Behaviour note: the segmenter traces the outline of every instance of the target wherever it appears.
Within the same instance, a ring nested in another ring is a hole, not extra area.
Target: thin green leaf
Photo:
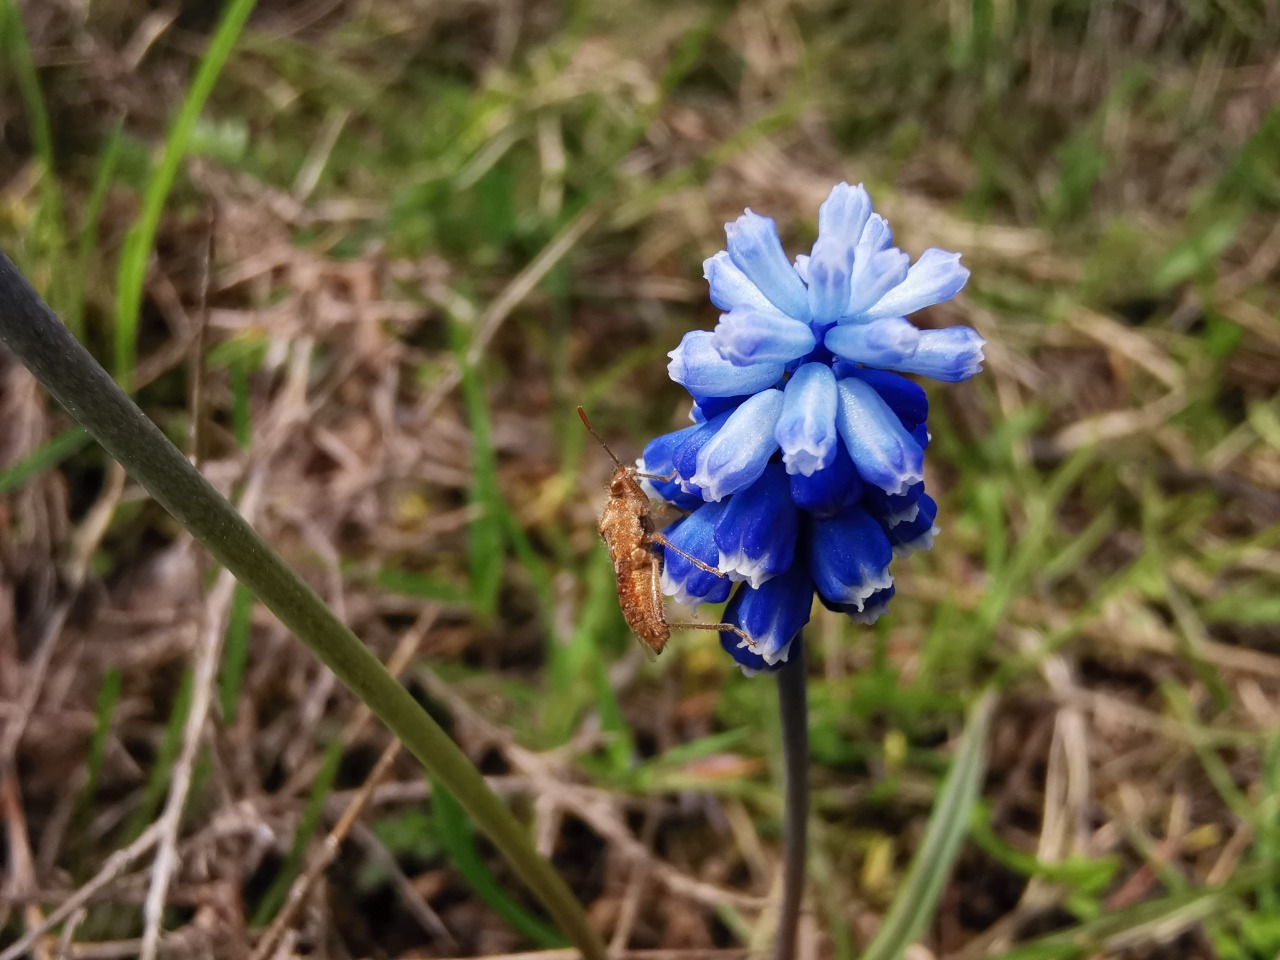
[[[29,120],[29,135],[42,169],[40,183],[41,210],[37,223],[37,237],[50,263],[60,262],[65,241],[61,192],[54,166],[52,127],[41,89],[37,72],[16,0],[0,0],[0,51],[13,66],[20,95]]]
[[[484,862],[473,840],[471,822],[453,796],[436,781],[432,782],[432,802],[439,838],[449,859],[467,883],[486,904],[516,931],[545,948],[553,949],[565,946],[566,942],[554,929],[546,925],[506,892]]]
[[[1001,960],[1077,960],[1153,941],[1167,941],[1188,928],[1228,909],[1236,900],[1232,890],[1242,888],[1243,876],[1223,887],[1195,889],[1138,904],[1124,910],[1104,914],[1097,919],[1023,944],[1002,955]],[[1250,879],[1257,882],[1256,872]]]
[[[128,820],[124,834],[125,842],[131,842],[137,838],[154,818],[169,789],[173,766],[180,750],[183,731],[194,693],[194,677],[188,669],[183,674],[170,714],[163,737],[150,771],[141,802]]]
[[[0,471],[0,496],[20,486],[31,478],[55,466],[82,448],[89,440],[89,434],[81,427],[77,426],[69,429],[47,441],[20,461]]]
[[[230,0],[184,100],[167,134],[163,155],[148,183],[138,219],[127,234],[118,267],[115,330],[115,356],[116,378],[126,390],[130,388],[135,363],[137,333],[144,287],[150,255],[164,207],[190,143],[192,133],[219,76],[257,0]]]
[[[102,151],[95,180],[85,205],[78,238],[77,268],[69,279],[70,294],[65,318],[68,328],[79,338],[83,338],[83,315],[87,281],[93,256],[99,247],[99,225],[108,190],[114,178],[120,157],[123,140],[123,122],[119,121],[113,128]]]
[[[86,772],[85,784],[77,801],[72,830],[72,846],[75,853],[77,875],[87,874],[87,864],[81,862],[87,846],[94,797],[96,793],[105,751],[105,747],[121,692],[122,674],[118,667],[111,667],[104,675],[97,702],[94,726],[89,742],[85,764]]]
[[[599,658],[600,639],[605,633],[607,626],[619,618],[615,576],[609,563],[592,563],[587,570],[586,596],[578,611],[577,624],[565,643],[554,643],[549,652],[545,683],[549,695],[547,707],[541,719],[549,741],[558,744],[568,742],[583,711],[595,703],[595,692],[589,679],[592,666]]]
[[[372,576],[372,581],[382,589],[395,594],[464,605],[469,602],[469,596],[464,588],[449,581],[406,570],[388,568],[379,571]]]
[[[252,443],[252,431],[251,408],[249,393],[249,376],[250,370],[248,357],[238,356],[231,360],[229,366],[232,397],[232,428],[236,443],[241,449],[248,450]]]
[[[973,709],[968,725],[961,739],[954,762],[942,786],[922,843],[905,880],[874,939],[863,955],[862,960],[898,960],[909,946],[916,941],[930,921],[968,829],[971,814],[978,799],[985,767],[985,747],[995,704],[994,694],[988,691]]]
[[[480,513],[470,524],[468,532],[468,548],[471,579],[471,600],[475,613],[485,620],[491,620],[496,613],[503,572],[504,540],[502,515],[505,509],[497,481],[497,467],[491,440],[491,430],[487,405],[482,385],[475,371],[466,361],[466,345],[460,334],[460,327],[455,325],[456,350],[461,373],[461,385],[472,441],[472,477],[469,498],[472,506]]]
[[[602,657],[597,656],[593,661],[594,671],[593,681],[601,732],[605,739],[605,753],[614,772],[620,772],[626,769],[636,754],[634,736],[626,717],[617,698],[617,694],[610,680],[608,668]]]
[[[343,751],[343,745],[338,739],[329,743],[303,813],[296,828],[290,850],[283,864],[253,914],[251,925],[255,927],[264,926],[282,906],[294,879],[301,870],[305,862],[307,848],[319,825],[324,803],[331,791],[337,774]]]
[[[233,592],[226,631],[219,684],[219,700],[224,724],[229,726],[234,721],[248,656],[248,642],[254,597],[242,584],[237,584]]]
[[[1227,201],[1219,209],[1215,208],[1202,222],[1193,228],[1193,233],[1170,250],[1158,268],[1152,282],[1157,290],[1164,291],[1205,273],[1234,241],[1247,216],[1248,210],[1243,206]]]

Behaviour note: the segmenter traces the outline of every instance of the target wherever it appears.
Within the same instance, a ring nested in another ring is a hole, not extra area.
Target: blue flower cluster
[[[862,187],[840,183],[819,210],[819,233],[810,255],[788,260],[773,220],[748,211],[726,227],[728,248],[704,262],[712,302],[724,313],[714,331],[690,331],[670,355],[669,375],[693,396],[692,427],[658,437],[646,445],[639,469],[672,481],[647,481],[650,489],[688,514],[665,532],[675,548],[727,574],[727,579],[701,570],[675,550],[666,550],[662,590],[683,604],[721,603],[740,581],[723,618],[753,638],[754,645],[723,631],[722,644],[748,672],[779,668],[809,617],[815,592],[824,605],[868,624],[884,612],[894,592],[890,560],[932,546],[937,505],[923,490],[923,452],[929,442],[926,393],[901,372],[957,383],[981,371],[983,338],[970,327],[920,331],[905,318],[913,311],[954,298],[969,277],[957,254],[930,248],[912,265]]]

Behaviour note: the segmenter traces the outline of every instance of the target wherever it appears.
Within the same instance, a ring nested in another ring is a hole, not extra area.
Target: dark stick
[[[784,766],[784,845],[783,888],[774,951],[775,960],[794,960],[796,943],[805,878],[807,821],[809,804],[809,759],[807,693],[803,637],[798,635],[792,644],[788,662],[777,674]]]

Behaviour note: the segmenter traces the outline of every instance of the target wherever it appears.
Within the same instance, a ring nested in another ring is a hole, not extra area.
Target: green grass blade
[[[221,673],[219,679],[219,701],[224,724],[230,726],[234,720],[248,657],[248,644],[253,604],[253,595],[238,583],[233,592],[225,638]]]
[[[119,667],[110,667],[105,674],[98,698],[95,714],[95,721],[86,756],[86,782],[84,792],[86,799],[90,798],[96,788],[97,780],[100,774],[105,750],[106,739],[110,729],[115,709],[121,693],[122,675]]]
[[[128,820],[124,833],[125,842],[133,842],[154,818],[169,789],[173,766],[180,750],[183,731],[194,693],[194,679],[191,671],[187,670],[183,674],[170,714],[162,740],[152,764],[141,802]]]
[[[1168,940],[1184,929],[1225,913],[1237,900],[1234,891],[1245,889],[1259,879],[1255,872],[1246,877],[1241,875],[1224,887],[1195,889],[1144,902],[1123,910],[1105,914],[1095,920],[1045,936],[1016,947],[1001,956],[1000,960],[1083,960],[1087,957],[1106,955],[1153,940]]]
[[[810,843],[808,853],[809,859],[806,870],[813,891],[827,919],[826,931],[830,939],[834,960],[855,960],[856,951],[846,913],[846,903],[842,895],[842,887],[832,855],[833,850],[821,843]]]
[[[503,499],[500,516],[501,528],[520,566],[528,577],[539,606],[545,631],[550,634],[552,628],[555,601],[550,570],[538,552],[515,512]]]
[[[234,721],[248,658],[248,646],[254,600],[252,594],[241,584],[237,583],[233,592],[224,642],[222,667],[219,678],[219,702],[224,724],[230,726]],[[243,450],[250,450],[252,439],[249,390],[249,360],[242,356],[236,356],[229,365],[230,383],[232,398],[232,431],[237,445]]]
[[[115,354],[116,378],[126,390],[130,389],[136,357],[137,332],[148,262],[162,213],[199,117],[256,1],[252,0],[230,0],[184,100],[167,134],[163,154],[148,183],[138,220],[126,236],[118,269],[115,327]]]
[[[334,739],[327,747],[307,802],[294,834],[292,844],[283,864],[252,915],[251,927],[264,927],[281,907],[295,878],[304,866],[307,848],[319,825],[324,803],[332,790],[343,752],[343,743]]]
[[[37,222],[39,231],[37,235],[41,250],[51,265],[60,262],[65,243],[60,184],[55,172],[52,127],[28,40],[15,0],[0,0],[0,51],[13,67],[20,96],[27,114],[31,141],[42,168],[40,183],[41,211]]]
[[[82,877],[90,871],[84,859],[88,846],[88,834],[95,795],[105,752],[105,747],[121,692],[122,674],[118,668],[112,666],[104,676],[96,706],[94,727],[90,737],[85,763],[86,778],[73,815],[72,846],[76,863],[75,869],[77,876]]]
[[[484,862],[473,840],[471,823],[454,797],[437,782],[432,783],[432,803],[438,834],[447,856],[467,883],[486,904],[516,931],[544,948],[553,949],[565,946],[566,942],[559,934],[531,913],[505,891]]]
[[[250,449],[252,441],[251,407],[249,393],[249,380],[250,368],[247,358],[240,356],[233,359],[229,365],[230,383],[232,394],[232,430],[237,445],[244,450]]]
[[[595,704],[595,691],[592,687],[589,672],[593,663],[599,660],[600,639],[619,618],[616,584],[612,566],[606,561],[596,563],[596,558],[604,556],[602,548],[593,558],[586,572],[585,596],[572,635],[563,643],[555,643],[549,651],[545,680],[548,702],[542,716],[542,724],[549,742],[559,744],[569,740],[584,709]]]
[[[82,427],[76,426],[50,439],[20,461],[0,471],[0,495],[7,493],[21,485],[33,477],[57,465],[83,447],[89,440],[89,435]]]
[[[392,568],[387,568],[371,574],[368,579],[381,589],[391,593],[464,606],[470,603],[470,595],[464,587],[447,580],[411,571]]]
[[[602,656],[596,656],[593,661],[594,671],[594,688],[601,732],[605,739],[604,753],[608,758],[612,771],[619,773],[627,769],[636,754],[635,738],[610,679],[608,668]]]
[[[67,309],[64,318],[69,329],[79,338],[84,339],[83,317],[86,283],[93,255],[98,246],[98,229],[108,190],[114,178],[119,162],[123,140],[123,122],[118,122],[112,130],[103,149],[95,179],[85,206],[79,232],[77,258],[78,266],[70,280]]]
[[[907,948],[916,941],[931,919],[969,826],[970,816],[978,800],[985,766],[985,747],[995,704],[995,696],[988,691],[974,708],[951,768],[941,788],[920,849],[876,936],[863,955],[863,960],[899,960]]]
[[[1271,879],[1258,892],[1259,911],[1271,917],[1280,917],[1280,733],[1271,738],[1264,752],[1262,774],[1263,800],[1259,813],[1259,820],[1264,828],[1260,833],[1255,845],[1256,857]]]
[[[1152,280],[1153,286],[1159,291],[1166,291],[1179,284],[1205,274],[1235,240],[1249,213],[1248,207],[1231,201],[1224,201],[1221,208],[1211,210],[1192,225],[1190,235],[1172,248],[1159,266]]]
[[[460,334],[460,327],[455,325],[457,356],[461,371],[461,384],[472,440],[472,478],[469,496],[471,505],[480,512],[468,527],[468,549],[471,580],[471,599],[474,613],[486,621],[491,621],[496,613],[503,572],[504,551],[503,514],[506,510],[497,481],[497,466],[492,445],[490,420],[482,385],[474,370],[465,360],[466,346]]]

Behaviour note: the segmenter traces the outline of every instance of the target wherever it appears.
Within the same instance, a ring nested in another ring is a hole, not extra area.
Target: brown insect
[[[642,478],[668,482],[676,477],[674,472],[667,476],[642,473],[635,467],[623,464],[592,427],[583,408],[577,407],[578,413],[587,429],[617,465],[609,484],[609,499],[599,520],[598,529],[608,548],[615,571],[617,593],[625,620],[644,645],[655,654],[660,654],[669,640],[672,628],[697,629],[734,632],[754,647],[754,642],[744,631],[732,625],[691,622],[669,623],[666,618],[661,587],[663,556],[655,547],[663,546],[681,555],[702,570],[723,578],[725,574],[674,546],[654,525],[651,501],[639,482]]]

